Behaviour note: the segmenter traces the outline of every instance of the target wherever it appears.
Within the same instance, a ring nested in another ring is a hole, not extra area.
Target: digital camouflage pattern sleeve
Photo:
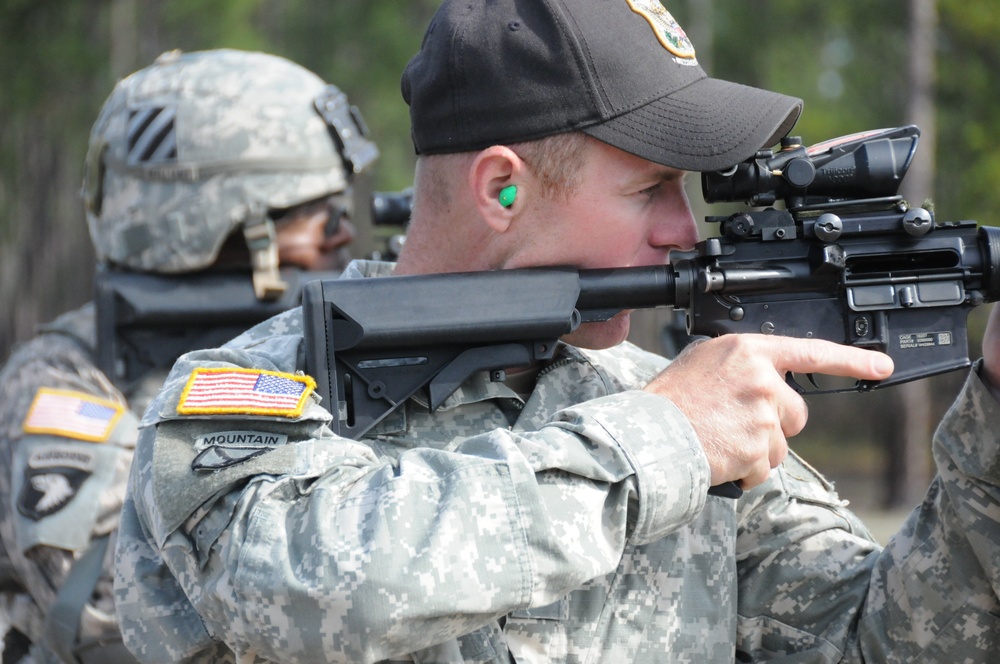
[[[831,493],[819,491],[819,475],[804,465],[795,470],[784,464],[781,483],[768,483],[748,494],[741,504],[741,523],[737,549],[740,564],[738,648],[757,661],[792,656],[795,650],[811,643],[815,662],[992,662],[1000,650],[1000,526],[1000,408],[973,369],[961,393],[934,435],[933,448],[938,471],[923,501],[883,551],[872,545],[864,525]]]
[[[44,642],[43,621],[76,556],[87,550],[92,538],[112,533],[117,525],[139,419],[128,410],[124,397],[93,364],[88,342],[92,343],[93,311],[90,305],[56,319],[41,335],[15,349],[0,375],[0,464],[6,471],[0,474],[0,535],[16,576],[15,583],[24,588],[30,601],[15,601],[10,608],[12,623],[40,648]],[[104,567],[106,571],[81,619],[82,638],[99,638],[117,632],[111,585],[112,552],[109,548]]]

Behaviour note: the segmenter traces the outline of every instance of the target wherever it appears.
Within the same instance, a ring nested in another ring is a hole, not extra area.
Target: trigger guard
[[[854,387],[822,389],[815,380],[813,373],[807,374],[809,381],[816,389],[814,390],[809,390],[805,388],[795,379],[795,375],[791,372],[786,372],[785,377],[785,383],[800,395],[839,394],[857,392],[867,392],[871,391],[880,385],[881,381],[865,380],[857,380],[853,386]]]
[[[810,393],[796,381],[795,376],[792,372],[786,372],[785,377],[785,383],[800,395]],[[815,381],[812,377],[812,374],[809,374],[809,377],[814,386],[816,385]]]

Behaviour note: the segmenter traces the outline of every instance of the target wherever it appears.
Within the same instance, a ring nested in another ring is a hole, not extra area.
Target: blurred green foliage
[[[0,5],[0,238],[9,238],[12,225],[30,223],[14,215],[10,197],[31,182],[19,181],[25,146],[17,136],[43,141],[75,164],[80,160],[90,122],[117,77],[150,63],[162,50],[225,47],[266,50],[289,57],[341,86],[361,108],[383,152],[375,187],[403,188],[409,181],[413,157],[408,137],[408,117],[399,93],[399,73],[418,45],[438,0],[384,0],[377,2],[314,0],[8,0]],[[665,4],[687,26],[695,13],[709,7],[710,49],[702,54],[713,74],[803,97],[807,107],[796,131],[811,142],[854,131],[902,123],[907,51],[912,45],[907,33],[907,1],[875,2],[844,0],[835,3],[794,0],[679,0]],[[1000,173],[1000,153],[993,149],[1000,127],[1000,113],[994,112],[1000,51],[995,38],[1000,17],[992,0],[940,0],[938,41],[926,46],[938,52],[939,184],[935,197],[942,214],[993,223],[998,195],[993,184]]]

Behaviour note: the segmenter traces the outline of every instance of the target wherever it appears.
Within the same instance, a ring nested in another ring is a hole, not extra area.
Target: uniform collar
[[[392,276],[395,268],[395,263],[391,262],[362,259],[354,259],[347,265],[340,277],[347,279]]]

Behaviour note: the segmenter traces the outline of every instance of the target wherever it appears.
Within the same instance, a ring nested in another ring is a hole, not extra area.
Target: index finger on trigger
[[[811,373],[871,380],[881,380],[890,376],[894,368],[892,359],[884,353],[817,339],[790,339],[776,359],[776,366],[781,370],[801,374]]]

